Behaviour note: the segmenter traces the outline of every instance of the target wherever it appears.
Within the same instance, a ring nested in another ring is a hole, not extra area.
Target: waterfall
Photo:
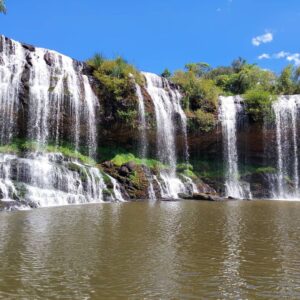
[[[44,145],[52,140],[58,142],[59,140],[61,117],[64,112],[68,114],[72,128],[71,133],[72,139],[75,149],[79,149],[80,144],[81,130],[81,126],[86,126],[87,137],[86,141],[90,154],[94,155],[96,146],[96,133],[95,110],[97,106],[96,97],[91,88],[87,77],[80,73],[80,67],[76,66],[74,61],[70,58],[52,51],[36,48],[34,52],[27,53],[30,57],[31,64],[29,82],[29,110],[30,120],[28,125],[29,129],[29,137],[33,140],[38,141],[39,145]],[[53,127],[57,129],[50,135],[50,131]],[[63,111],[64,107],[67,107],[67,111]]]
[[[109,179],[110,179],[113,186],[114,198],[114,200],[121,202],[125,202],[125,200],[122,195],[120,186],[116,179],[108,175],[107,175]]]
[[[235,97],[220,97],[219,119],[220,119],[222,125],[223,141],[223,147],[225,166],[225,195],[240,199],[243,199],[247,197],[245,190],[239,180],[238,162],[237,141],[236,133],[237,129],[237,117],[238,113],[242,110],[241,101],[241,97],[237,96]]]
[[[71,204],[94,203],[103,201],[103,190],[107,188],[104,182],[100,171],[96,168],[85,166],[77,161],[66,159],[59,153],[49,153],[47,154],[41,154],[38,156],[34,154],[28,155],[28,157],[20,158],[14,155],[0,155],[0,189],[2,193],[2,201],[26,200],[27,203],[35,207],[43,207],[64,205]]]
[[[67,158],[59,153],[46,153],[47,145],[52,144],[56,145],[56,149],[67,141],[76,151],[84,150],[91,158],[96,154],[97,140],[97,113],[99,106],[98,100],[92,89],[87,76],[82,73],[84,65],[54,51],[24,45],[0,35],[0,144],[5,147],[13,142],[15,138],[19,137],[19,130],[22,129],[22,137],[33,142],[37,145],[36,149],[16,155],[0,154],[0,200],[5,201],[14,201],[36,207],[97,202],[103,202],[103,191],[107,189],[100,172],[98,168],[82,164],[78,160]],[[118,185],[114,183],[115,199],[122,201]]]
[[[164,198],[178,198],[178,194],[186,191],[185,184],[176,176],[176,167],[177,159],[176,155],[175,134],[176,134],[174,120],[177,115],[180,120],[181,129],[184,134],[186,143],[186,160],[188,157],[187,141],[186,136],[186,117],[181,107],[180,102],[182,98],[178,90],[172,88],[167,80],[157,75],[150,73],[143,73],[146,79],[147,85],[146,87],[147,91],[151,97],[154,105],[155,111],[157,131],[157,153],[158,159],[168,167],[160,172],[162,196]]]
[[[137,83],[136,86],[136,93],[138,100],[139,121],[140,125],[140,156],[143,160],[147,157],[148,151],[148,144],[147,135],[146,128],[147,130],[145,109],[144,98],[142,94],[141,88]],[[157,199],[154,189],[153,184],[153,177],[150,172],[151,171],[146,168],[145,170],[145,174],[147,178],[148,182],[148,195],[150,200],[152,201],[156,201]]]
[[[16,131],[16,116],[19,105],[20,84],[25,63],[25,55],[23,47],[18,43],[12,41],[0,35],[0,143],[2,144],[9,143]]]
[[[273,191],[274,198],[279,199],[300,199],[299,179],[298,142],[297,144],[298,137],[298,108],[300,104],[300,95],[294,95],[292,96],[280,96],[273,104],[273,108],[275,115],[276,131],[277,153],[277,185]]]

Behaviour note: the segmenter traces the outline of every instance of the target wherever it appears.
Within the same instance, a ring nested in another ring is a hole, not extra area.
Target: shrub
[[[215,84],[213,80],[198,77],[191,71],[186,72],[180,71],[176,71],[173,77],[172,81],[180,86],[184,92],[184,101],[185,109],[194,111],[198,109],[201,109],[208,112],[215,112],[217,108],[218,98],[220,90],[218,88]]]
[[[191,131],[199,131],[208,132],[214,129],[214,128],[216,124],[215,115],[211,113],[206,112],[200,109],[199,109],[196,111],[190,116],[189,121],[189,127]]]
[[[257,88],[255,89],[249,90],[244,96],[246,107],[246,111],[249,115],[254,121],[263,121],[265,117],[266,118],[271,118],[272,114],[272,102],[273,102],[275,98],[274,97],[270,92],[266,91],[261,88]]]
[[[138,165],[144,165],[148,167],[148,168],[161,169],[167,167],[158,161],[153,159],[143,159],[135,157],[132,153],[123,153],[117,155],[111,160],[115,165],[120,166],[129,162],[133,162],[137,164]]]

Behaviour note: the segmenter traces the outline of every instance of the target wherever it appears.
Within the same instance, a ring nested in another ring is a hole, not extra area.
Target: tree
[[[170,70],[166,68],[161,75],[163,77],[167,79],[169,79],[172,75],[170,71],[168,71]]]
[[[0,0],[0,13],[4,13],[5,15],[6,11],[6,8],[4,0]]]
[[[210,65],[204,62],[201,62],[197,63],[189,63],[185,65],[185,69],[189,72],[191,72],[197,76],[197,77],[201,77],[211,70]]]
[[[295,85],[293,81],[293,66],[291,65],[289,65],[283,69],[278,79],[278,92],[284,94],[291,94],[293,93],[295,89]]]
[[[243,67],[247,65],[247,61],[243,58],[241,57],[239,57],[233,61],[231,65],[233,70],[235,71],[233,72],[239,73],[243,68]]]

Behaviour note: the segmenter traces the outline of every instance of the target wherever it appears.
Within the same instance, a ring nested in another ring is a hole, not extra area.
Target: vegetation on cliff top
[[[173,74],[166,68],[161,75],[170,80],[181,88],[183,92],[183,106],[188,118],[188,128],[190,132],[194,132],[199,131],[208,132],[215,128],[217,121],[218,97],[221,95],[243,95],[245,100],[246,107],[246,111],[252,120],[256,122],[260,122],[267,117],[271,117],[272,111],[271,107],[274,99],[274,95],[281,94],[291,94],[300,93],[300,67],[296,68],[290,65],[283,69],[281,73],[277,75],[269,70],[265,70],[254,64],[250,64],[242,58],[238,58],[232,62],[230,66],[222,66],[213,68],[208,64],[203,62],[197,63],[189,63],[185,65],[184,70],[178,70]],[[121,57],[111,60],[107,60],[101,54],[97,54],[87,62],[92,67],[94,76],[99,80],[112,100],[118,103],[115,114],[120,121],[131,127],[136,127],[136,122],[138,118],[135,90],[133,86],[134,82],[144,86],[144,79],[142,75],[136,68]]]
[[[161,75],[168,78],[176,84],[180,86],[184,94],[183,105],[187,114],[190,119],[189,126],[192,131],[199,129],[203,131],[209,131],[214,128],[214,124],[213,119],[216,119],[217,111],[217,103],[219,95],[244,95],[246,107],[246,111],[254,121],[261,121],[264,117],[270,115],[272,102],[274,99],[274,95],[287,94],[295,94],[300,93],[300,67],[296,68],[291,65],[286,66],[279,75],[267,70],[262,69],[257,65],[247,63],[243,58],[238,58],[232,62],[231,66],[224,66],[212,68],[206,63],[190,63],[185,65],[185,69],[177,71],[172,75],[167,68]]]
[[[135,91],[134,82],[143,85],[143,77],[139,71],[132,65],[127,62],[126,60],[119,56],[114,59],[106,59],[100,54],[95,54],[94,57],[87,61],[88,65],[92,68],[94,77],[99,81],[104,91],[104,95],[109,100],[111,105],[114,107],[113,112],[115,117],[123,123],[132,128],[136,127],[136,122],[138,118],[137,111],[137,101]]]

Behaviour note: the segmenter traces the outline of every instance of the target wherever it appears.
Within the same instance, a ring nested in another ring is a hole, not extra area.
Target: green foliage
[[[133,184],[134,185],[137,187],[139,187],[141,183],[141,179],[136,171],[134,171],[130,176],[129,178],[130,180]]]
[[[197,63],[189,63],[185,65],[185,69],[189,72],[193,73],[196,77],[201,77],[205,74],[210,70],[210,65],[204,62],[201,62]]]
[[[125,124],[130,125],[134,128],[135,126],[135,120],[137,119],[138,115],[137,111],[135,110],[129,110],[129,109],[125,111],[121,110],[117,110],[117,114],[120,120],[124,122]]]
[[[2,13],[6,14],[6,8],[5,1],[4,0],[0,0],[0,13]]]
[[[192,179],[196,179],[197,177],[197,175],[191,170],[187,169],[182,172],[183,175]]]
[[[272,102],[273,102],[275,98],[271,94],[270,92],[266,91],[261,88],[254,88],[256,89],[249,90],[244,96],[246,107],[246,111],[249,115],[254,121],[263,121],[264,119],[265,118],[270,119],[272,116]]]
[[[163,77],[167,79],[169,79],[172,75],[170,71],[168,71],[170,70],[166,68],[161,75]]]
[[[212,80],[199,77],[199,76],[192,71],[186,71],[188,72],[181,71],[177,71],[172,78],[172,81],[177,84],[183,89],[185,97],[184,99],[185,109],[195,111],[193,110],[202,109],[208,112],[215,112],[217,108],[218,97],[219,95],[219,90],[216,86]]]
[[[72,148],[73,147],[61,146],[47,145],[43,146],[39,145],[36,141],[16,139],[10,144],[0,146],[0,153],[8,153],[13,154],[20,155],[27,152],[35,152],[37,151],[53,153],[61,153],[64,157],[74,159],[80,161],[85,164],[90,165],[94,165],[96,164],[94,160],[87,156],[86,156]]]
[[[177,172],[184,172],[186,170],[193,170],[193,166],[191,164],[183,163],[179,163],[181,164],[177,164],[176,168]]]
[[[15,143],[12,144],[0,146],[0,153],[14,154],[18,154],[19,150],[19,148],[17,144]]]
[[[96,53],[91,59],[86,62],[95,69],[99,69],[105,60],[104,56],[100,53]]]
[[[86,62],[94,69],[94,74],[97,79],[103,83],[108,86],[109,89],[113,88],[117,86],[122,89],[122,85],[127,86],[131,79],[133,77],[138,84],[143,84],[143,78],[139,71],[132,65],[128,63],[125,59],[120,56],[112,60],[107,60],[100,54],[95,54],[94,57]]]
[[[105,99],[109,99],[109,103],[112,107],[113,116],[115,121],[119,122],[123,122],[128,126],[134,128],[136,125],[138,119],[137,106],[137,99],[135,91],[135,82],[142,86],[144,83],[144,78],[136,68],[121,57],[117,57],[116,59],[106,60],[101,54],[97,54],[87,62],[93,69],[93,74],[101,84],[102,95]]]
[[[216,124],[216,122],[215,115],[211,113],[201,110],[203,109],[198,109],[192,114],[194,115],[190,115],[189,122],[189,128],[193,131],[199,131],[208,132],[214,129]]]
[[[79,152],[73,149],[62,146],[57,146],[47,145],[45,149],[47,152],[60,153],[67,158],[69,158],[81,161],[82,163],[93,166],[96,165],[96,162],[91,158],[82,154]]]
[[[274,174],[276,173],[276,169],[275,168],[268,166],[270,167],[260,167],[255,170],[256,173],[263,174]]]
[[[129,162],[133,162],[138,165],[144,165],[152,169],[161,169],[166,167],[163,164],[156,160],[152,159],[143,159],[135,157],[132,153],[123,153],[115,156],[111,161],[117,166],[121,166]]]
[[[277,81],[277,91],[281,94],[293,94],[295,90],[295,83],[293,80],[293,66],[291,65],[289,65],[283,69]]]

